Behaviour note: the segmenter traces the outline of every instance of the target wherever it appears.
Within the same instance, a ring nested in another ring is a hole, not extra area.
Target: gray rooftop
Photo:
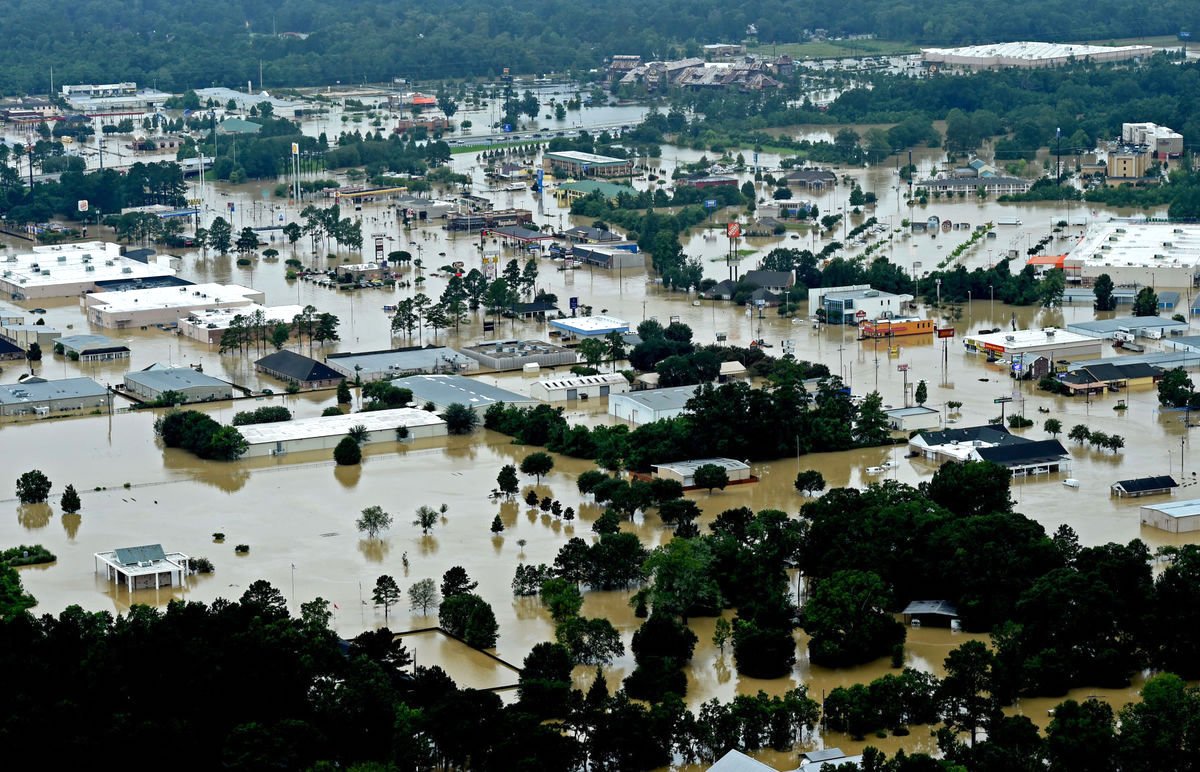
[[[731,749],[711,766],[709,768],[709,772],[776,772],[775,768],[758,761],[735,749]]]
[[[64,399],[98,397],[107,394],[106,388],[90,378],[79,377],[50,381],[38,380],[15,384],[0,385],[0,404],[23,404]]]
[[[905,615],[934,615],[952,617],[958,617],[958,612],[957,607],[952,603],[946,600],[917,600],[909,603],[902,612]]]
[[[682,475],[692,474],[702,466],[711,465],[718,466],[728,471],[749,470],[748,464],[734,459],[724,458],[709,458],[674,462],[655,465],[655,469],[668,469]]]
[[[149,562],[165,560],[166,556],[161,544],[154,544],[141,546],[124,548],[117,548],[115,552],[116,560],[123,565],[134,565],[144,562]]]
[[[1066,326],[1067,331],[1088,335],[1092,335],[1115,332],[1124,327],[1132,331],[1143,329],[1187,329],[1189,325],[1185,322],[1180,322],[1167,317],[1155,316],[1130,316],[1108,319],[1073,323]]]
[[[177,367],[164,369],[150,369],[126,373],[125,379],[129,381],[159,392],[209,386],[228,386],[226,382],[195,370],[189,367]]]
[[[618,395],[610,396],[610,405],[613,399],[625,399],[632,400],[653,410],[661,410],[682,409],[695,394],[698,386],[687,386],[647,390]]]
[[[357,365],[363,373],[383,372],[391,369],[405,372],[469,366],[473,361],[453,349],[446,347],[415,347],[401,349],[355,353],[332,354],[326,357],[326,364],[344,373],[353,373]]]
[[[82,334],[59,337],[55,342],[62,344],[65,349],[81,352],[97,349],[108,349],[124,347],[124,344],[102,335]]]
[[[1167,503],[1143,505],[1140,509],[1152,510],[1173,518],[1178,518],[1200,516],[1200,499],[1192,499],[1190,500],[1178,501]]]
[[[500,403],[523,405],[537,402],[530,397],[489,384],[478,378],[469,378],[459,375],[414,375],[393,380],[395,386],[411,389],[415,403],[420,404],[428,401],[440,406],[459,403],[476,408],[485,409],[493,404]]]
[[[898,408],[887,409],[883,411],[887,416],[900,417],[933,414],[941,412],[933,408],[918,405],[913,406]]]

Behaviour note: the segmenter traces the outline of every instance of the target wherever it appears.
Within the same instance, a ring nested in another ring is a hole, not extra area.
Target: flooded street
[[[599,508],[576,490],[575,479],[592,464],[556,455],[555,468],[536,489],[580,513],[573,525],[528,508],[522,500],[489,501],[498,470],[530,452],[497,433],[367,446],[363,466],[336,468],[326,451],[218,463],[160,447],[153,438],[151,412],[0,424],[8,481],[34,465],[54,480],[53,507],[0,500],[0,545],[42,544],[59,557],[55,564],[19,569],[27,590],[39,600],[35,612],[57,613],[70,604],[119,614],[136,602],[162,606],[174,598],[203,601],[239,596],[252,581],[265,578],[281,590],[295,609],[316,595],[334,602],[332,624],[343,638],[383,625],[383,611],[371,605],[371,590],[380,574],[393,575],[403,588],[462,564],[494,609],[501,629],[496,655],[518,666],[534,644],[553,638],[553,622],[538,600],[513,597],[510,585],[517,563],[551,563],[562,544],[574,535],[590,540]],[[635,325],[646,318],[683,321],[705,345],[724,332],[736,346],[763,337],[779,355],[784,340],[794,341],[796,358],[825,363],[859,394],[879,390],[887,406],[902,406],[904,384],[925,380],[929,402],[956,426],[975,426],[998,414],[995,398],[1013,396],[1008,412],[1024,412],[1036,425],[1017,432],[1040,440],[1047,417],[1125,437],[1124,452],[1096,451],[1064,441],[1072,455],[1070,472],[1013,481],[1017,509],[1052,530],[1070,524],[1085,546],[1141,538],[1153,548],[1197,539],[1140,527],[1137,500],[1109,497],[1109,485],[1120,479],[1172,472],[1185,481],[1177,499],[1194,496],[1198,458],[1193,458],[1182,414],[1160,411],[1152,387],[1085,400],[1054,397],[1010,380],[1005,369],[963,352],[960,337],[946,342],[902,340],[897,356],[841,327],[814,329],[801,317],[795,320],[664,290],[643,271],[560,270],[541,259],[538,288],[554,293],[565,310],[568,297]],[[281,260],[238,267],[232,255],[182,253],[181,276],[196,282],[237,282],[265,291],[268,305],[310,304],[339,316],[342,341],[324,352],[389,349],[409,342],[392,336],[383,308],[415,290],[339,291],[284,277],[291,246],[276,240]],[[155,362],[202,365],[205,372],[251,388],[284,391],[282,383],[253,372],[254,356],[220,355],[216,348],[159,329],[108,330],[87,324],[76,299],[41,299],[16,305],[45,308],[46,325],[71,333],[95,332],[117,338],[134,352],[127,362],[83,364],[47,353],[37,372],[51,378],[85,375],[107,384]],[[903,446],[786,458],[752,466],[760,481],[721,492],[688,494],[703,508],[702,528],[724,509],[742,506],[798,511],[805,499],[792,487],[797,471],[816,468],[832,487],[863,486],[881,480],[866,469],[894,460],[886,475],[913,486],[931,477],[935,467],[904,456]],[[888,661],[833,672],[807,663],[804,633],[796,631],[800,657],[789,679],[744,679],[711,641],[715,619],[692,619],[699,641],[688,677],[687,705],[761,691],[776,695],[802,683],[816,699],[836,686],[865,682],[891,671]],[[1061,218],[1075,234],[1092,214],[1084,205],[1012,205],[956,199],[914,208],[920,213],[973,224],[1018,218],[1022,226],[1003,226],[962,257],[968,267],[986,265],[1045,236]],[[469,268],[481,266],[480,237],[428,227],[405,231],[385,204],[366,204],[361,213],[366,253],[376,232],[387,240],[386,251],[405,249],[424,260],[425,294],[437,298],[446,283],[436,269],[459,259]],[[155,542],[214,562],[215,574],[190,577],[182,588],[126,592],[94,574],[93,552]],[[1090,307],[1013,308],[976,297],[949,320],[961,333],[989,328],[1063,326],[1095,317]],[[204,208],[211,216],[235,201],[234,229],[297,218],[297,207],[269,196],[272,185],[212,186]],[[409,642],[421,664],[439,664],[466,684],[496,685],[508,677],[436,640],[418,637]],[[882,253],[908,270],[929,271],[969,233],[909,237],[904,229]],[[851,172],[880,202],[849,228],[872,214],[896,230],[910,213],[889,164]],[[941,674],[943,657],[970,636],[932,628],[909,629],[907,665]],[[285,404],[299,416],[314,416],[336,401],[332,390],[201,407],[225,423],[237,412],[267,404]],[[582,614],[610,618],[627,646],[638,625],[626,592],[587,592]],[[529,207],[542,227],[591,224],[560,209],[553,198],[519,191],[493,193],[497,208]],[[727,241],[693,232],[684,251],[700,257],[710,278],[725,279]],[[481,312],[459,330],[426,331],[412,342],[470,345],[484,339]],[[375,504],[394,514],[396,522],[379,540],[364,539],[353,527],[360,510]],[[813,248],[813,236],[747,239],[743,271],[776,246]],[[925,728],[914,727],[912,737],[868,740],[888,752],[933,750]],[[671,537],[654,514],[623,525],[651,548]],[[436,617],[412,613],[405,602],[390,611],[390,628],[407,631],[436,624]],[[493,337],[542,338],[548,333],[545,323],[504,320]],[[411,522],[416,506],[445,504],[449,511],[426,537]],[[612,423],[602,399],[566,409],[573,422]],[[304,265],[332,266],[362,259],[343,250],[335,261],[313,255],[305,238],[295,246]],[[478,377],[525,394],[537,376],[518,372]],[[80,491],[84,506],[78,516],[62,515],[55,502],[68,482]],[[477,154],[455,155],[454,168],[474,175],[476,192],[487,191]],[[812,198],[825,214],[843,206],[850,188],[846,184]],[[1054,700],[1025,700],[1014,709],[1042,725]],[[664,147],[663,167],[700,159],[700,152]],[[1072,694],[1078,699],[1096,693],[1118,707],[1136,694],[1131,690]],[[608,670],[610,687],[634,668],[630,653]],[[850,752],[869,744],[830,734],[824,741]],[[502,261],[526,256],[487,239],[486,250],[501,249]],[[14,382],[21,367],[5,362],[0,381]],[[498,513],[506,529],[494,536],[488,526]],[[580,686],[590,682],[590,669],[575,671]],[[1060,239],[1048,251],[1065,252],[1071,240]],[[779,157],[762,154],[760,165],[777,166]],[[924,170],[939,154],[932,150],[920,160]],[[1066,476],[1080,480],[1076,489],[1061,485]],[[760,757],[784,765],[783,754]],[[963,403],[951,414],[947,401]]]

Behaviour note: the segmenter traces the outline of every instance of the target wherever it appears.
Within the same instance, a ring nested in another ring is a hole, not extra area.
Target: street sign
[[[299,155],[299,144],[294,141],[291,145],[291,151],[293,156]]]
[[[995,398],[993,401],[994,404],[1002,404],[1013,401],[1013,397],[1002,397],[1000,398]]]
[[[942,328],[938,328],[936,332],[939,339],[944,338],[953,338],[955,335],[955,328],[951,327],[944,327]]]
[[[726,230],[728,238],[733,239],[740,238],[742,233],[740,224],[736,222],[732,222],[727,224]]]
[[[375,257],[377,261],[382,261],[384,258],[384,238],[378,235],[375,239]]]
[[[867,311],[860,309],[855,314],[855,318],[860,321],[861,321],[867,318]]]
[[[713,209],[717,208],[718,202],[714,199],[708,199],[704,201],[704,207],[708,209]]]
[[[229,201],[227,207],[228,205],[228,209],[231,213],[235,211],[235,203],[231,201]]]
[[[89,200],[83,199],[77,201],[77,211],[82,213],[83,212],[87,212],[89,208]]]

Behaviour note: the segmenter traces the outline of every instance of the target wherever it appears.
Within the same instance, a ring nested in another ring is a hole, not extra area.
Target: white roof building
[[[414,408],[395,409],[306,418],[274,423],[246,425],[238,428],[249,445],[246,456],[269,456],[310,450],[333,449],[354,426],[365,426],[367,430],[366,444],[443,436],[447,435],[446,423],[434,413]]]
[[[161,545],[155,544],[135,547],[121,548],[108,552],[93,553],[97,575],[103,573],[108,580],[125,585],[129,592],[139,589],[158,589],[162,587],[179,586],[190,572],[189,556],[180,552],[165,553]]]
[[[218,343],[225,331],[229,329],[235,317],[240,315],[250,317],[259,311],[263,312],[265,322],[269,324],[284,323],[291,325],[295,317],[303,312],[303,306],[294,304],[272,307],[252,303],[244,306],[207,308],[178,320],[178,329],[185,336],[204,343]]]
[[[1016,356],[1030,360],[1037,355],[1044,355],[1054,360],[1097,356],[1101,353],[1103,340],[1051,327],[1047,328],[997,332],[985,334],[966,334],[962,343],[967,353],[988,354],[1010,358]]]
[[[226,285],[209,283],[174,287],[160,287],[147,289],[93,293],[84,298],[87,321],[100,326],[117,329],[155,325],[176,325],[180,319],[211,309],[245,308],[265,302],[264,292],[234,284]]]
[[[613,332],[628,332],[630,328],[627,321],[612,317],[601,315],[596,316],[556,319],[549,320],[550,326],[562,331],[570,336],[589,337],[603,336]]]
[[[1155,49],[1149,45],[1106,46],[1023,41],[949,48],[925,48],[920,51],[925,64],[938,64],[969,69],[988,69],[1014,67],[1033,68],[1060,66],[1076,61],[1111,62],[1128,60],[1151,55]]]
[[[645,390],[610,396],[608,406],[609,414],[638,425],[681,415],[686,411],[686,404],[694,395],[699,386],[677,387]]]
[[[1192,532],[1200,530],[1200,498],[1190,500],[1140,506],[1141,524],[1173,533],[1181,533]]]
[[[1200,225],[1188,224],[1133,222],[1106,222],[1092,225],[1081,240],[1070,250],[1064,261],[1064,272],[1068,280],[1090,283],[1100,274],[1108,274],[1116,286],[1189,287],[1200,272]]]
[[[119,245],[103,242],[82,242],[70,244],[33,247],[31,252],[0,255],[0,292],[15,298],[33,299],[76,296],[95,289],[100,281],[149,279],[174,276],[169,257],[160,256],[147,263],[123,257]]]
[[[531,396],[541,400],[551,402],[604,397],[629,392],[630,383],[620,372],[594,375],[553,378],[540,380],[530,385]]]

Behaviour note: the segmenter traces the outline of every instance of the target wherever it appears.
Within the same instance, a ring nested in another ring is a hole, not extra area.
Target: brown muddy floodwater
[[[0,444],[9,486],[18,473],[37,466],[54,481],[53,503],[68,482],[76,485],[84,504],[79,516],[62,515],[56,505],[21,506],[13,499],[0,501],[0,545],[40,543],[59,556],[56,564],[20,569],[26,587],[38,600],[37,612],[57,613],[70,604],[119,614],[136,602],[162,606],[175,597],[201,601],[237,596],[260,577],[280,588],[294,608],[317,595],[335,603],[333,625],[343,637],[383,625],[383,614],[369,602],[378,575],[393,574],[403,588],[460,564],[480,583],[479,592],[493,607],[501,628],[497,656],[518,666],[534,644],[554,637],[550,616],[536,599],[513,598],[510,583],[517,563],[551,563],[563,542],[575,535],[588,539],[599,508],[579,497],[574,480],[590,463],[562,457],[537,490],[576,508],[580,518],[570,525],[515,503],[488,500],[499,466],[519,461],[527,452],[496,433],[368,448],[362,467],[336,468],[324,451],[227,463],[206,462],[156,444],[149,412],[0,424]],[[1072,446],[1070,473],[1014,481],[1017,508],[1052,530],[1068,523],[1086,545],[1142,538],[1153,547],[1195,540],[1139,527],[1138,501],[1110,498],[1109,486],[1118,479],[1171,472],[1183,476],[1187,498],[1197,469],[1180,415],[1159,411],[1153,388],[1079,401],[1050,397],[1010,380],[1003,369],[963,353],[960,343],[902,342],[896,356],[842,328],[814,330],[806,323],[662,290],[642,271],[562,270],[542,259],[539,287],[557,294],[562,308],[569,297],[636,324],[646,318],[679,319],[693,328],[697,342],[710,344],[721,331],[736,345],[764,337],[780,353],[782,340],[793,340],[797,358],[825,363],[859,394],[878,389],[887,405],[903,405],[904,376],[896,365],[909,364],[907,383],[928,382],[930,404],[957,426],[974,426],[997,414],[994,398],[1014,395],[1008,411],[1023,411],[1037,423],[1022,434],[1042,438],[1041,422],[1050,417],[1124,436],[1127,447],[1118,455]],[[383,307],[415,290],[340,292],[285,279],[282,261],[238,268],[230,256],[185,254],[181,274],[195,281],[235,281],[265,290],[268,304],[311,303],[342,318],[342,342],[329,351],[370,351],[408,343],[391,337]],[[247,386],[282,391],[284,385],[253,373],[253,356],[242,358],[157,329],[112,331],[88,327],[75,300],[21,301],[23,308],[45,307],[47,324],[75,333],[98,332],[124,340],[134,351],[129,363],[81,364],[48,354],[38,370],[50,378],[87,374],[106,384],[155,361],[202,365],[205,371]],[[911,485],[931,477],[934,468],[905,457],[902,447],[788,458],[753,465],[760,482],[711,494],[693,493],[707,522],[724,509],[741,506],[797,511],[804,501],[791,484],[799,469],[818,469],[832,487],[866,485],[881,479],[866,470],[890,459],[897,463],[886,475]],[[710,642],[715,619],[695,619],[690,622],[700,640],[689,674],[688,705],[758,692],[778,694],[803,683],[816,699],[836,686],[868,681],[889,671],[887,661],[831,672],[807,663],[804,634],[797,632],[799,659],[790,677],[766,681],[743,678]],[[214,561],[215,574],[190,577],[182,588],[127,592],[94,575],[93,553],[147,542]],[[986,264],[1047,234],[1052,220],[1071,218],[1073,234],[1087,212],[1046,205],[1011,206],[969,200],[931,204],[922,211],[960,222],[1020,217],[1022,226],[1004,226],[961,258],[969,267]],[[376,229],[391,238],[386,249],[421,249],[428,296],[439,296],[446,282],[435,269],[456,260],[479,267],[478,237],[452,236],[434,228],[402,232],[388,210],[368,204],[362,213],[365,235]],[[980,298],[946,313],[960,331],[1009,326],[1059,326],[1094,317],[1090,308],[1013,309]],[[440,665],[463,684],[492,684],[491,664],[435,639],[416,640],[419,662]],[[958,231],[934,239],[902,235],[880,252],[918,273],[932,269],[968,234]],[[909,630],[906,664],[940,674],[945,654],[969,636],[929,627]],[[205,406],[219,421],[262,404],[285,404],[304,417],[335,403],[332,390]],[[889,165],[852,172],[881,197],[875,216],[896,226],[908,214]],[[628,645],[636,624],[626,591],[587,593],[583,613],[611,619]],[[589,224],[559,210],[549,195],[540,208],[528,193],[501,194],[497,206],[529,206],[539,224]],[[725,242],[695,233],[686,245],[714,279],[726,277]],[[377,541],[362,539],[353,526],[360,509],[378,504],[395,516],[396,524]],[[212,191],[209,213],[236,199],[252,214],[262,185]],[[773,246],[812,247],[813,238],[757,239],[739,266],[745,271]],[[446,504],[449,512],[427,537],[411,524],[415,507]],[[868,741],[886,750],[932,750],[932,740],[919,726],[910,737]],[[669,538],[655,515],[623,525],[652,547]],[[485,338],[478,317],[458,330],[438,332],[438,343],[469,344]],[[406,603],[391,611],[392,630],[428,628],[436,619],[409,612]],[[506,321],[493,337],[546,337],[545,323]],[[603,400],[566,409],[573,421],[608,423]],[[526,394],[534,376],[517,373],[478,376]],[[1014,707],[1042,725],[1056,700],[1027,700]],[[823,212],[836,211],[848,188],[844,185],[817,198]],[[669,148],[662,165],[696,160],[701,154]],[[1135,696],[1132,689],[1096,693],[1117,707]],[[298,244],[300,260],[332,266],[343,261],[312,257],[307,241]],[[820,741],[854,751],[866,744],[831,734]],[[628,655],[610,668],[610,685],[633,669]],[[456,167],[480,174],[476,156],[455,156]],[[795,756],[766,753],[762,759],[788,769]],[[0,381],[13,382],[21,368],[6,363]],[[488,527],[498,513],[506,531],[494,537]],[[950,399],[964,403],[959,414],[945,412]],[[1068,475],[1081,481],[1077,490],[1061,485]],[[582,667],[575,677],[584,686],[592,675]],[[1065,251],[1071,239],[1059,239],[1052,251]],[[239,557],[233,545],[245,543],[251,552]],[[1113,411],[1117,399],[1127,400],[1128,411]],[[504,260],[525,256],[504,248]]]

